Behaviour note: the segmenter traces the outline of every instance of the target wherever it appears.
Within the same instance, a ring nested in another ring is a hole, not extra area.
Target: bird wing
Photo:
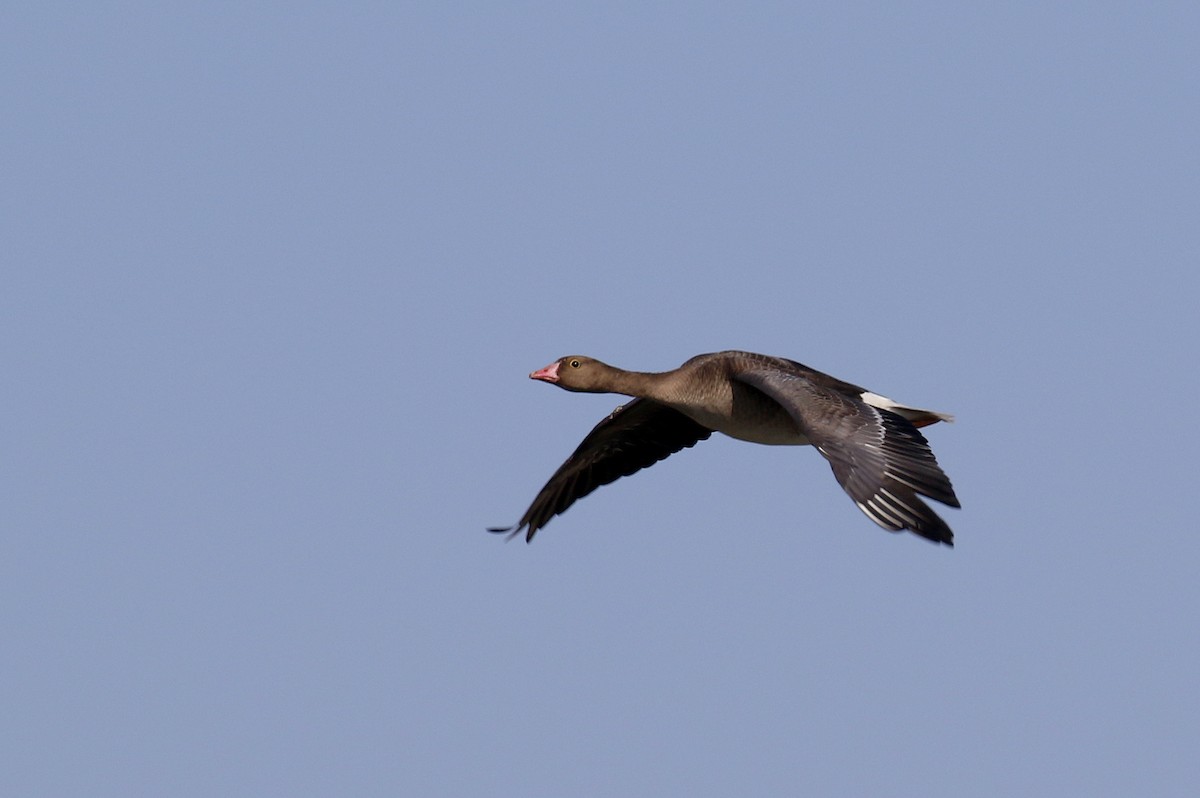
[[[931,540],[953,546],[953,534],[949,527],[918,495],[925,496],[953,507],[960,506],[950,481],[938,464],[925,438],[910,421],[891,411],[869,405],[857,397],[809,379],[805,375],[771,368],[749,369],[737,373],[733,377],[763,392],[786,409],[818,451],[828,460],[840,485],[870,519],[891,532],[906,529]]]
[[[516,526],[489,528],[490,532],[517,534],[527,527],[527,542],[556,515],[563,513],[576,501],[602,486],[647,467],[710,436],[712,431],[680,412],[652,400],[639,398],[618,407],[592,430],[543,487]]]

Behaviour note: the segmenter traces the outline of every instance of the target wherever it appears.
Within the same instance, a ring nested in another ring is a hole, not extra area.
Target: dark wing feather
[[[635,399],[616,409],[590,432],[540,491],[517,525],[512,527],[488,528],[490,532],[517,534],[527,527],[526,541],[530,541],[539,529],[545,526],[551,518],[566,511],[574,502],[601,486],[630,475],[710,436],[712,431],[679,412],[652,400]]]
[[[878,525],[892,531],[908,529],[925,538],[952,546],[954,536],[948,525],[918,496],[925,496],[956,508],[960,505],[949,480],[936,461],[926,439],[911,422],[890,411],[872,407],[857,397],[819,384],[799,374],[766,369],[736,373],[735,378],[758,389],[785,407],[819,452],[829,461],[836,478],[860,509]]]

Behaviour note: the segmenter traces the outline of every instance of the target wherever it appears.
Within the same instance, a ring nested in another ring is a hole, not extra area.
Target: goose
[[[954,418],[948,414],[910,407],[788,359],[734,350],[695,356],[674,370],[662,372],[630,372],[582,355],[564,356],[528,376],[572,392],[613,393],[634,397],[600,421],[545,484],[516,526],[488,528],[511,539],[524,531],[528,543],[548,522],[599,487],[639,471],[718,432],[739,440],[768,445],[813,445],[828,461],[838,482],[863,513],[882,528],[894,532],[907,530],[936,543],[953,546],[953,533],[946,523],[919,496],[924,496],[954,508],[961,507],[950,482],[918,428]]]

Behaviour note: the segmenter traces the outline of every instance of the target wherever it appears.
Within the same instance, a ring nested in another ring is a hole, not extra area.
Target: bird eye
[[[572,359],[569,364],[572,368],[579,368],[580,366],[580,361],[577,359]]]

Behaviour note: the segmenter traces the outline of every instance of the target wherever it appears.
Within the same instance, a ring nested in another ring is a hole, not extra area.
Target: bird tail
[[[910,407],[902,405],[886,397],[867,391],[860,395],[863,401],[874,407],[895,413],[906,419],[916,427],[924,427],[941,421],[949,423],[954,421],[953,415],[936,411]]]

